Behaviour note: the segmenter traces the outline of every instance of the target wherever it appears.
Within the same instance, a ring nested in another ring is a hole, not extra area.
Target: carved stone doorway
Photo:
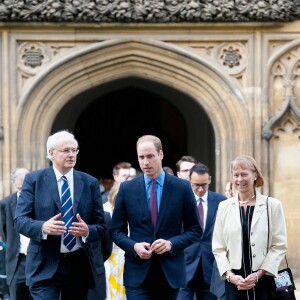
[[[171,167],[176,174],[175,164],[182,155],[192,155],[200,161],[208,165],[213,173],[215,169],[214,144],[214,132],[209,118],[199,104],[192,100],[186,95],[163,85],[139,78],[124,78],[90,90],[75,97],[59,112],[53,124],[52,132],[66,128],[73,131],[80,144],[80,152],[76,168],[98,177],[111,175],[113,165],[120,161],[127,161],[139,170],[135,148],[136,141],[139,136],[146,134],[153,134],[158,136],[162,139],[165,157],[162,165]],[[188,114],[187,109],[192,112]]]

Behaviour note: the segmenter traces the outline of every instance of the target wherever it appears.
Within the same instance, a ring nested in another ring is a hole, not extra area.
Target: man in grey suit
[[[6,272],[7,278],[6,278],[9,289],[11,300],[26,300],[31,299],[28,287],[25,283],[26,280],[25,275],[25,265],[27,249],[29,239],[21,234],[13,227],[13,223],[18,196],[20,195],[25,175],[30,172],[24,168],[18,168],[12,172],[11,176],[12,182],[16,192],[8,196],[0,201],[0,213],[1,223],[0,230],[3,241],[6,243]]]
[[[98,180],[87,174],[74,169],[78,152],[78,143],[73,134],[66,131],[60,131],[50,136],[47,141],[47,156],[52,162],[53,166],[48,168],[32,172],[25,176],[21,194],[18,200],[15,214],[14,225],[20,233],[31,238],[27,251],[26,268],[26,282],[29,286],[31,294],[35,300],[45,299],[50,300],[81,300],[86,299],[89,287],[94,286],[99,271],[95,267],[91,247],[91,243],[99,241],[105,237],[106,228]]]

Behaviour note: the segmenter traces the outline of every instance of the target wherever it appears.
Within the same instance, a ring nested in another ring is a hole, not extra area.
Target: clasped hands
[[[257,281],[257,277],[256,273],[253,273],[244,278],[242,276],[233,274],[230,276],[230,281],[231,283],[236,285],[238,290],[247,290],[251,289],[256,286]]]
[[[159,240],[155,240],[151,245],[149,243],[143,242],[139,243],[135,243],[134,248],[135,251],[141,259],[149,259],[152,255],[153,252],[160,255],[171,250],[172,247],[170,241],[162,239],[157,239]]]
[[[43,224],[42,229],[43,233],[47,234],[48,235],[62,235],[66,233],[67,229],[64,222],[60,220],[62,215],[59,213],[47,221]],[[78,237],[86,237],[88,234],[89,230],[87,225],[80,216],[78,212],[76,215],[78,222],[73,222],[68,231],[71,235]]]

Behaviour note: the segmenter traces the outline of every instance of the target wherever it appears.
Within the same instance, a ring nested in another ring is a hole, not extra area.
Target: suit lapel
[[[206,220],[205,229],[202,238],[210,231],[210,228],[212,224],[212,222],[214,218],[216,210],[216,204],[211,193],[208,191],[207,203],[207,207],[208,207]]]
[[[240,226],[239,227],[241,226],[241,221],[240,208],[238,199],[238,195],[236,195],[233,197],[232,204],[231,202],[233,213],[230,215],[232,215],[234,219],[234,224],[235,222],[236,226]]]
[[[12,217],[13,220],[14,218],[16,208],[17,200],[17,193],[15,193],[14,195],[13,193],[13,198],[11,202],[10,201],[10,206]]]
[[[49,193],[57,206],[59,209],[60,211],[61,209],[61,203],[59,195],[56,177],[54,171],[52,167],[51,167],[47,169],[44,174],[44,183],[46,187],[49,191]]]
[[[161,200],[159,210],[157,222],[156,226],[156,230],[160,225],[167,207],[171,196],[172,186],[171,176],[169,176],[166,172],[165,178]],[[150,216],[150,211],[149,214]],[[150,219],[151,221],[151,216]]]
[[[78,205],[81,198],[82,193],[84,185],[84,184],[79,173],[75,170],[73,170],[74,182],[74,193],[73,198],[74,196],[73,203],[73,209],[74,215],[77,211]]]
[[[266,200],[260,193],[256,192],[256,203],[253,215],[251,226],[251,228],[253,228],[261,216],[263,212],[266,208]]]

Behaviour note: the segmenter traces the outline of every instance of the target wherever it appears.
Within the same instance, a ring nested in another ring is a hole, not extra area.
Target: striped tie
[[[68,233],[69,228],[72,224],[73,220],[73,211],[72,200],[71,196],[70,189],[66,176],[62,176],[63,184],[61,192],[62,211],[63,215],[63,220],[67,228],[67,232],[64,235],[63,239],[63,243],[66,247],[69,251],[70,250],[75,246],[76,242],[76,238],[72,235]]]

